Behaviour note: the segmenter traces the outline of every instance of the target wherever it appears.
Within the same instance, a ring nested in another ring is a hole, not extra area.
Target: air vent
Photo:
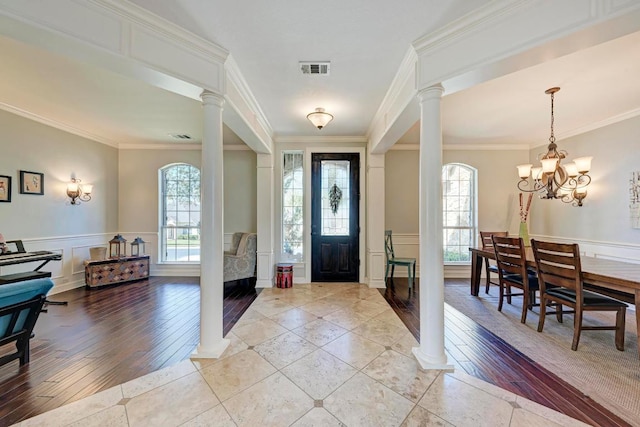
[[[330,75],[330,64],[329,60],[324,62],[299,62],[300,69],[303,74],[308,75]]]
[[[189,140],[193,138],[190,135],[186,134],[168,134],[175,139],[184,140]]]

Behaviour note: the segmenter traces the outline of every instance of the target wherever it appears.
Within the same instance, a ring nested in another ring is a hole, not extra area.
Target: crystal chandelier
[[[551,96],[551,133],[549,139],[548,152],[538,155],[541,165],[534,168],[532,164],[517,165],[520,180],[517,185],[519,190],[525,192],[539,192],[542,199],[559,199],[566,203],[571,203],[575,206],[583,206],[582,201],[587,197],[587,186],[591,183],[591,178],[588,174],[591,166],[592,157],[583,157],[577,158],[572,162],[561,164],[568,154],[565,150],[558,150],[554,133],[554,94],[559,91],[560,87],[554,87],[544,91]]]

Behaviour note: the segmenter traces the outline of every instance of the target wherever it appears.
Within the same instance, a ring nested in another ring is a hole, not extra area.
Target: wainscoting
[[[53,294],[84,286],[84,261],[90,258],[89,248],[99,246],[108,247],[108,242],[117,232],[108,233],[23,239],[26,251],[45,250],[62,253],[62,261],[52,261],[43,268],[44,271],[50,271],[55,285],[51,292]],[[532,234],[531,237],[543,240],[552,240],[562,242],[574,242],[579,243],[582,255],[636,263],[640,263],[640,245],[575,239],[564,239]],[[138,236],[146,241],[145,250],[150,257],[150,276],[184,276],[195,277],[200,275],[200,263],[187,264],[167,263],[158,263],[158,233],[151,232],[121,233],[129,243]],[[416,276],[420,278],[419,245],[419,234],[397,234],[393,233],[395,256],[417,258]],[[470,265],[445,265],[444,270],[444,278],[470,278]],[[32,270],[37,267],[39,262],[17,265],[0,268],[0,275]],[[305,263],[294,263],[294,283],[303,283],[305,276]],[[224,238],[225,250],[229,249],[233,233],[225,233]],[[395,277],[407,277],[407,269],[395,268]],[[127,245],[127,253],[131,250]]]
[[[549,236],[529,234],[531,238],[543,240],[551,240],[564,243],[577,243],[579,244],[582,255],[635,263],[640,263],[640,245],[611,242],[596,241],[577,239],[565,239]],[[419,234],[399,234],[393,233],[393,240],[394,248],[396,257],[403,257],[416,258],[416,277],[420,277],[419,242]],[[456,278],[470,278],[470,264],[467,265],[445,265],[444,270],[444,277],[453,279]],[[406,269],[396,267],[394,276],[401,277],[407,277],[407,273]],[[484,278],[484,268],[483,273]]]

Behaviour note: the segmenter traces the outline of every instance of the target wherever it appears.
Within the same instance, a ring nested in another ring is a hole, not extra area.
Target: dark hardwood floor
[[[179,362],[189,357],[199,341],[199,277],[153,277],[146,281],[106,288],[89,290],[81,288],[54,295],[48,299],[55,301],[68,301],[68,306],[48,305],[46,313],[41,313],[35,328],[35,337],[31,342],[31,363],[21,368],[17,360],[0,367],[0,426],[7,426],[20,421]],[[224,334],[230,330],[259,293],[252,284],[239,281],[225,284],[224,311]]]
[[[199,340],[199,279],[190,277],[153,277],[148,281],[101,289],[88,290],[81,288],[51,296],[50,300],[70,302],[68,306],[48,306],[48,312],[41,314],[35,329],[36,336],[32,341],[31,363],[21,368],[16,361],[0,367],[0,426],[7,426],[181,361],[189,357]],[[458,364],[468,373],[477,377],[588,423],[603,426],[623,426],[628,424],[513,348],[507,343],[459,312],[447,306],[445,328],[446,347]],[[396,279],[393,287],[381,292],[415,336],[419,337],[419,294],[408,295],[406,279]],[[224,331],[229,331],[258,294],[251,284],[235,282],[225,286],[224,311]],[[446,281],[447,285],[468,285],[468,281]]]
[[[451,356],[467,373],[483,380],[584,422],[596,426],[630,426],[625,421],[578,390],[515,349],[506,342],[449,305],[445,304],[445,347]],[[380,290],[385,298],[415,337],[419,340],[419,279],[415,280],[417,292],[409,295],[407,279],[400,278],[389,282],[387,289]],[[454,280],[447,279],[444,286],[469,285],[468,279]]]

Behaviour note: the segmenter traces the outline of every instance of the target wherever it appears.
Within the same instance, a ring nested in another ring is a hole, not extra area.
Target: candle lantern
[[[146,243],[142,238],[138,237],[137,237],[131,243],[131,256],[136,256],[143,255],[145,252],[145,243]]]
[[[113,237],[113,239],[109,241],[109,254],[110,258],[120,258],[126,256],[126,240],[119,234]]]

